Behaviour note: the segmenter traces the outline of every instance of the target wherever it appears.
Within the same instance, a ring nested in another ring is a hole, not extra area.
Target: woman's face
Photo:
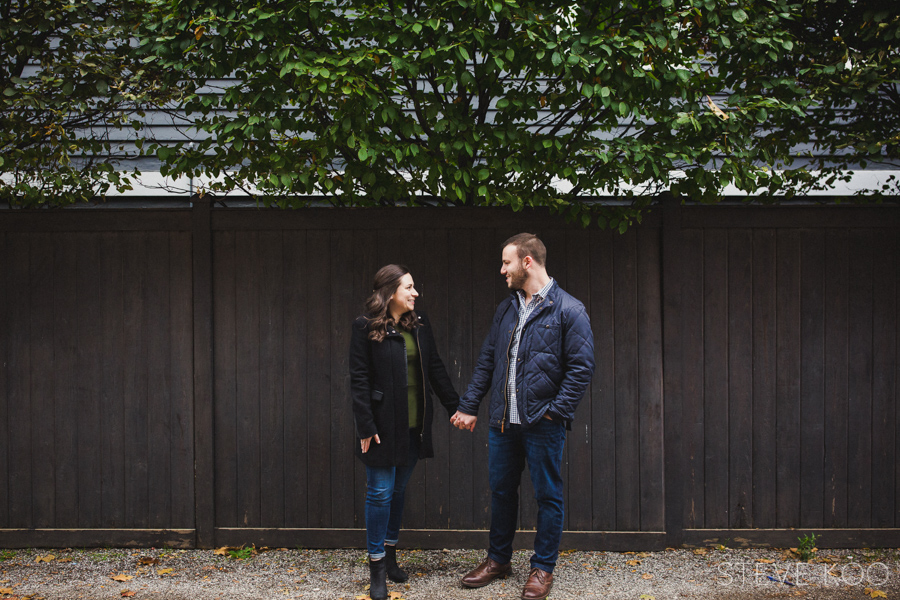
[[[401,279],[399,285],[389,300],[389,311],[393,317],[399,316],[407,312],[414,310],[415,300],[419,295],[414,286],[414,282],[412,276],[407,273]]]

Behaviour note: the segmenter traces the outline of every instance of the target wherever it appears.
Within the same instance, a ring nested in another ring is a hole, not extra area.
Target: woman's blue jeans
[[[367,479],[367,489],[365,513],[367,536],[367,548],[370,559],[375,560],[383,558],[385,554],[384,544],[395,545],[399,538],[405,499],[405,490],[419,456],[419,437],[416,430],[410,429],[409,456],[406,465],[398,467],[366,467]]]
[[[564,507],[561,468],[566,432],[564,424],[542,418],[537,424],[527,429],[517,425],[509,425],[504,432],[492,426],[489,430],[489,479],[492,493],[490,542],[489,557],[501,564],[509,564],[512,554],[512,545],[518,521],[519,493],[522,471],[527,463],[538,506],[537,524],[531,566],[552,573],[556,564],[563,527]]]

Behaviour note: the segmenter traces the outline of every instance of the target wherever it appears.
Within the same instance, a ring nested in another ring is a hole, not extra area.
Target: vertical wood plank
[[[184,334],[176,333],[173,342],[180,349],[183,342],[188,344],[186,348],[192,352],[187,356],[179,354],[172,357],[176,366],[173,374],[177,403],[190,413],[190,426],[180,422],[179,446],[176,452],[179,461],[191,459],[190,488],[192,501],[188,509],[186,499],[176,500],[175,519],[194,523],[198,548],[214,547],[215,507],[215,375],[215,312],[213,302],[213,245],[211,223],[211,197],[192,197],[192,228],[190,234],[189,261],[184,255],[184,265],[173,273],[178,280],[176,289],[184,292],[175,301],[176,306],[184,306],[173,317],[173,324]],[[184,375],[178,365],[186,364],[189,355],[192,370]],[[191,309],[191,321],[182,320],[182,314]],[[183,505],[191,513],[182,512],[176,508]],[[186,473],[179,470],[175,477],[187,477]],[[186,252],[179,247],[178,254]]]
[[[591,493],[593,507],[592,526],[593,530],[610,531],[616,529],[616,516],[617,510],[615,485],[617,456],[616,434],[615,369],[615,331],[613,245],[614,234],[610,231],[594,232],[591,239],[590,278],[591,283],[590,300],[590,316],[595,339],[595,369],[591,389],[592,468]]]
[[[662,531],[665,526],[664,504],[663,397],[661,296],[660,291],[660,233],[657,229],[637,229],[637,289],[638,357],[640,455],[641,531]]]
[[[101,335],[101,389],[100,400],[101,462],[100,467],[102,479],[101,496],[101,520],[105,526],[119,528],[126,527],[126,487],[125,442],[127,438],[125,429],[126,407],[130,400],[126,395],[126,361],[129,353],[126,349],[127,334],[125,327],[126,318],[125,271],[124,255],[131,247],[124,244],[124,234],[105,232],[100,235],[99,264],[99,307]]]
[[[285,444],[283,383],[284,375],[284,330],[283,307],[284,285],[282,232],[278,230],[260,232],[259,254],[259,339],[260,471],[260,522],[263,527],[284,527],[285,519]]]
[[[75,312],[77,316],[75,353],[76,353],[75,371],[77,375],[74,398],[78,436],[77,440],[78,518],[77,527],[88,528],[100,527],[102,523],[102,445],[98,442],[102,439],[100,395],[102,391],[101,357],[100,350],[102,346],[102,325],[100,289],[100,233],[81,233],[75,235],[76,261],[76,291],[74,296]]]
[[[29,341],[32,373],[30,394],[31,398],[31,451],[33,471],[32,479],[33,527],[46,528],[54,526],[56,499],[55,480],[54,395],[60,380],[54,373],[55,367],[53,329],[54,322],[53,289],[54,282],[53,261],[55,246],[53,237],[48,234],[29,235],[31,261],[30,268],[31,311],[30,334]]]
[[[29,234],[12,234],[8,235],[10,275],[9,300],[10,307],[9,316],[8,410],[10,424],[15,422],[15,427],[10,427],[8,461],[10,489],[9,500],[9,527],[19,528],[34,527],[32,508],[32,461],[31,379],[32,363],[29,345],[31,338],[31,299],[30,284],[31,258]]]
[[[777,434],[776,391],[777,356],[777,300],[778,296],[775,230],[755,230],[753,234],[753,250],[752,282],[753,294],[752,319],[752,420],[753,424],[752,447],[752,461],[753,465],[752,486],[753,495],[752,518],[753,527],[775,528],[777,510],[776,493],[777,489],[776,450],[779,442]]]
[[[330,338],[331,326],[330,298],[314,294],[309,294],[309,320],[307,396],[309,400],[308,436],[311,453],[309,457],[308,476],[311,483],[308,501],[309,527],[332,527],[332,499],[331,413],[331,403],[329,397],[331,386],[330,356],[333,350]],[[308,233],[308,258],[310,262],[309,282],[326,282],[331,280],[331,237],[328,231],[312,231]]]
[[[706,416],[704,412],[704,366],[705,359],[704,332],[704,270],[703,266],[704,246],[703,231],[696,229],[687,229],[683,231],[682,304],[683,308],[682,365],[683,406],[682,417],[684,433],[684,513],[683,522],[686,529],[705,527],[706,500],[704,492],[706,479],[705,446]]]
[[[852,265],[848,282],[848,326],[847,435],[847,526],[852,527],[870,527],[872,518],[872,438],[873,432],[872,393],[873,341],[873,275],[872,230],[855,230],[850,232],[848,266]]]
[[[308,476],[308,461],[317,454],[309,449],[308,424],[308,409],[310,403],[307,386],[309,357],[307,352],[308,324],[309,263],[305,230],[283,232],[284,296],[284,358],[285,446],[285,523],[287,527],[299,528],[308,526],[307,507],[311,482]]]
[[[615,339],[615,357],[616,447],[616,483],[617,505],[616,530],[636,531],[640,529],[640,433],[639,408],[637,295],[636,260],[636,234],[631,230],[613,240]]]
[[[80,380],[85,374],[76,372],[76,326],[80,316],[76,311],[76,255],[77,249],[73,233],[65,233],[55,237],[52,269],[53,285],[53,377],[55,381],[53,396],[54,413],[47,416],[53,421],[55,458],[53,462],[55,474],[53,489],[56,496],[55,513],[52,522],[54,527],[71,528],[78,526],[78,506],[79,488],[78,465],[78,425],[80,408],[76,403],[75,394],[76,380]]]
[[[682,229],[680,203],[670,194],[662,198],[661,267],[661,297],[663,348],[664,468],[664,528],[668,548],[683,545],[686,490],[685,452],[684,389],[684,374],[686,367],[684,360],[685,332],[683,325],[685,312],[684,298],[685,244]]]
[[[448,330],[452,327],[448,318],[449,309],[448,304],[449,288],[448,275],[451,269],[451,245],[446,228],[424,230],[426,266],[421,276],[428,277],[420,299],[427,310],[431,322],[437,351],[449,372],[453,371],[448,361]],[[436,395],[432,400],[434,415],[432,427],[435,457],[426,461],[424,472],[426,482],[425,527],[432,529],[449,528],[450,491],[456,480],[453,476],[455,459],[448,451],[451,429],[458,432],[449,424],[449,415]],[[461,393],[460,387],[454,383],[457,393]]]
[[[211,265],[201,259],[201,268],[208,270],[202,276],[200,293],[204,294],[195,311],[193,300],[193,233],[171,232],[169,236],[169,285],[170,329],[168,337],[171,389],[170,436],[171,440],[170,495],[171,514],[168,527],[196,529],[196,543],[199,548],[213,547],[213,473],[212,440],[213,436],[211,355],[212,347]],[[206,255],[212,251],[208,232],[200,242]],[[198,330],[200,337],[194,345],[194,314],[199,316]],[[199,395],[194,394],[194,373],[202,389]],[[195,461],[195,438],[199,458]],[[200,511],[205,511],[203,517],[198,516]]]
[[[897,459],[896,444],[898,343],[897,312],[898,308],[897,277],[898,259],[897,236],[891,230],[875,230],[873,242],[873,313],[872,462],[871,469],[872,527],[894,527],[894,506],[898,503],[895,483]]]
[[[236,454],[237,470],[237,514],[240,527],[261,527],[260,503],[261,499],[260,459],[260,361],[259,342],[260,320],[259,290],[260,284],[260,264],[259,231],[241,232],[236,238],[235,258],[236,268],[236,406],[237,440]]]
[[[806,528],[824,526],[824,478],[825,416],[825,331],[826,313],[824,300],[826,291],[825,284],[826,245],[824,231],[802,231],[800,242],[801,258],[800,305],[801,323],[800,334],[801,338],[800,421],[802,425],[801,433],[800,490],[800,526]]]
[[[164,528],[171,518],[171,456],[172,438],[171,423],[172,407],[171,398],[172,392],[169,338],[171,327],[170,315],[169,232],[152,232],[150,236],[149,277],[144,297],[147,317],[148,361],[147,366],[148,380],[146,413],[142,416],[147,420],[148,438],[148,483],[149,527],[154,528]]]
[[[847,230],[830,230],[826,232],[825,293],[825,388],[824,489],[824,527],[847,527],[848,430],[848,343],[849,335],[848,324],[849,264],[848,260],[849,238]]]
[[[460,395],[464,395],[483,339],[474,331],[482,326],[474,321],[473,287],[469,284],[473,262],[484,258],[473,254],[474,231],[465,229],[449,229],[449,237],[452,241],[454,267],[447,270],[448,284],[448,323],[452,324],[448,331],[447,342],[450,349],[446,358],[451,379]],[[448,513],[450,526],[463,529],[474,529],[475,498],[472,471],[476,464],[473,433],[454,429],[449,438],[449,453],[451,457],[452,472],[456,474],[450,487]],[[480,418],[475,430],[487,427],[487,419]]]
[[[147,366],[149,361],[147,333],[148,328],[146,303],[150,295],[149,265],[153,258],[149,249],[149,240],[146,231],[126,235],[124,277],[125,311],[125,368],[124,409],[125,526],[144,528],[149,527],[148,484],[148,432],[147,428],[148,380]]]
[[[331,372],[330,387],[331,404],[330,408],[332,472],[338,475],[332,478],[332,527],[352,527],[354,520],[353,514],[355,501],[354,478],[349,476],[357,459],[354,455],[355,431],[352,413],[347,404],[350,397],[349,374],[349,351],[351,329],[349,325],[354,317],[361,300],[350,295],[347,288],[347,274],[352,272],[355,259],[353,252],[353,232],[348,230],[332,231],[331,244],[331,268],[328,286],[331,291],[330,312],[330,337],[332,345],[330,367]]]
[[[0,493],[0,528],[9,528],[9,499],[11,483],[9,476],[9,466],[8,459],[10,452],[9,408],[8,404],[9,392],[9,362],[10,354],[9,350],[11,325],[10,320],[11,307],[9,300],[12,282],[11,271],[11,266],[7,261],[0,262],[0,458]],[[0,251],[4,257],[12,257],[12,249],[8,243],[10,237],[4,232],[0,232]]]
[[[728,483],[729,479],[728,462],[729,437],[728,358],[728,249],[727,230],[705,230],[704,267],[704,300],[703,304],[704,360],[705,493],[706,501],[705,526],[711,528],[727,528],[730,522],[729,513]]]
[[[575,420],[567,437],[566,448],[568,471],[564,484],[567,490],[565,509],[568,529],[583,530],[591,530],[593,515],[593,500],[591,493],[594,488],[591,467],[593,436],[591,434],[592,412],[592,390],[589,386],[577,410]],[[591,318],[591,303],[590,274],[592,270],[590,246],[590,236],[588,231],[569,232],[565,239],[566,249],[566,262],[559,265],[560,270],[565,269],[566,277],[566,291],[583,303]]]
[[[753,260],[752,232],[748,229],[730,230],[728,242],[728,276],[727,283],[728,304],[727,354],[728,366],[728,498],[729,528],[744,528],[753,526],[753,433],[754,429],[753,392],[753,282],[752,278]]]
[[[213,238],[214,273],[213,284],[215,302],[213,303],[214,319],[214,397],[215,519],[215,525],[219,527],[235,527],[239,525],[237,492],[238,488],[237,461],[236,451],[238,442],[237,415],[237,250],[236,234],[232,232],[217,232]]]
[[[776,237],[776,354],[775,375],[776,429],[776,510],[775,527],[791,527],[801,523],[801,458],[802,454],[801,409],[801,327],[805,327],[801,320],[801,245],[799,232],[792,230],[780,230]]]

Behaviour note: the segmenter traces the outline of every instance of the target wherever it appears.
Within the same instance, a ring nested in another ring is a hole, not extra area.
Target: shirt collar
[[[535,300],[540,301],[546,298],[547,295],[554,284],[555,280],[551,277],[548,282],[543,288],[533,295],[533,301]],[[524,305],[525,301],[525,294],[523,290],[516,290],[517,294],[520,304]]]

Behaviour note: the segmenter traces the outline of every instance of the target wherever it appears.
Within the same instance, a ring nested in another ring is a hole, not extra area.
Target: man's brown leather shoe
[[[502,565],[492,559],[488,556],[481,564],[462,578],[461,582],[463,586],[471,588],[477,588],[485,586],[495,579],[500,578],[504,578],[510,574],[511,570],[510,563]]]
[[[521,597],[524,600],[542,600],[548,596],[551,590],[553,582],[553,574],[537,568],[532,568],[528,579],[524,587]]]

